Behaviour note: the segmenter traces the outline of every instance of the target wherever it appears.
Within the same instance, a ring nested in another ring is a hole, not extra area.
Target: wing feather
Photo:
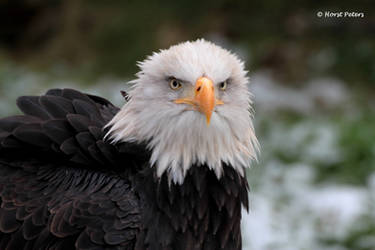
[[[128,179],[128,168],[134,168],[134,162],[140,159],[142,147],[135,148],[131,145],[121,145],[113,146],[105,141],[103,127],[120,110],[103,98],[85,94],[71,89],[52,89],[42,96],[25,96],[18,99],[17,104],[24,114],[0,119],[0,249],[133,249],[136,236],[140,229],[140,209],[139,198]]]
[[[28,150],[33,153],[44,153],[43,158],[47,157],[46,153],[50,152],[52,159],[57,152],[57,157],[65,159],[69,161],[97,169],[106,165],[112,166],[116,165],[116,158],[119,153],[123,154],[127,150],[125,145],[120,145],[116,148],[109,143],[105,142],[103,128],[118,111],[119,109],[103,98],[91,95],[84,94],[78,91],[70,89],[53,89],[41,96],[25,96],[18,98],[17,104],[21,110],[26,115],[21,115],[0,119],[0,147],[15,152],[19,149],[26,151]],[[99,156],[94,155],[99,152]]]
[[[62,244],[68,249],[75,248],[79,249],[114,248],[121,246],[128,246],[123,249],[133,249],[135,242],[136,236],[140,229],[140,208],[139,201],[129,182],[117,176],[88,170],[83,170],[58,168],[52,175],[41,173],[43,169],[49,168],[48,164],[34,169],[32,173],[26,173],[21,169],[14,170],[14,167],[1,165],[0,172],[1,199],[4,206],[0,210],[0,243],[6,245],[5,249],[25,249],[27,244],[31,241],[34,247],[45,249]],[[44,182],[40,181],[39,176],[43,176]],[[10,179],[12,184],[7,185]],[[46,190],[41,195],[41,190]]]

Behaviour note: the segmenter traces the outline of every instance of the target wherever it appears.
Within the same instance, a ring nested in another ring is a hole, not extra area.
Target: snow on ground
[[[328,108],[343,106],[345,106],[349,96],[348,90],[344,86],[342,82],[336,79],[330,78],[315,79],[305,84],[299,89],[281,85],[274,82],[272,78],[267,73],[261,72],[252,74],[250,81],[250,89],[254,95],[257,109],[257,113],[278,110],[290,110],[304,114],[308,114],[315,111],[321,106]]]
[[[315,119],[311,115],[317,113],[322,106],[329,109],[346,107],[350,95],[348,91],[340,81],[332,79],[318,79],[310,82],[300,89],[282,86],[274,82],[267,74],[257,73],[251,79],[251,90],[255,97],[255,103],[256,117],[261,117],[257,120],[266,120],[270,127],[269,132],[259,138],[262,147],[259,165],[248,171],[249,181],[251,189],[250,195],[251,207],[249,213],[244,212],[242,222],[244,245],[243,250],[318,250],[330,249],[345,250],[343,246],[326,246],[320,239],[329,237],[337,239],[344,238],[359,218],[368,212],[368,201],[375,196],[375,188],[358,187],[347,185],[331,183],[319,184],[314,183],[315,171],[314,164],[321,162],[338,162],[341,153],[338,146],[338,140],[337,127],[329,119],[323,120]],[[278,121],[272,114],[286,110],[296,112],[311,117],[291,124]],[[294,158],[291,164],[284,161],[276,156],[275,151]],[[370,181],[370,186],[375,187],[375,176]]]
[[[346,233],[359,217],[366,212],[366,202],[371,194],[363,188],[341,185],[332,185],[315,186],[312,182],[314,175],[311,166],[300,164],[287,166],[280,163],[270,161],[264,168],[264,172],[261,176],[260,185],[252,189],[250,195],[251,207],[249,213],[244,212],[242,222],[244,245],[243,250],[294,250],[304,249],[308,250],[325,249],[324,245],[319,242],[320,237],[330,236],[335,238],[345,237]]]

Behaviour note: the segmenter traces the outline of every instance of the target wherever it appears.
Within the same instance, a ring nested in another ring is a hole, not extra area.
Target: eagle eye
[[[182,86],[181,82],[178,80],[173,78],[173,80],[172,78],[169,82],[169,85],[171,89],[176,90],[180,89]]]
[[[222,81],[224,82],[219,83],[219,86],[220,90],[225,90],[227,87],[227,81]]]

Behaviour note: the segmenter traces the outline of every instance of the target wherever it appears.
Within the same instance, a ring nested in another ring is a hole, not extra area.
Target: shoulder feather
[[[66,159],[71,162],[89,166],[114,166],[116,158],[120,149],[104,141],[105,130],[103,132],[104,127],[120,109],[105,99],[97,96],[82,93],[72,89],[53,89],[46,92],[46,94],[41,96],[23,96],[18,98],[17,104],[24,115],[13,116],[0,119],[0,152],[19,152],[22,148],[23,152],[32,152],[34,157],[43,154],[43,157],[48,157],[47,153]],[[122,150],[126,146],[121,146]]]

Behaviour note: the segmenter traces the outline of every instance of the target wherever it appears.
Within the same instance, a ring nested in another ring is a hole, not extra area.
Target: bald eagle
[[[120,110],[103,98],[70,89],[51,89],[41,96],[22,96],[16,102],[23,114],[0,119],[0,249],[122,249],[153,250],[196,250],[241,249],[241,206],[248,208],[248,188],[245,171],[256,156],[258,145],[252,122],[251,95],[247,88],[248,80],[243,62],[234,54],[205,40],[199,40],[179,44],[153,54],[139,64],[140,70],[129,93],[129,99]]]

